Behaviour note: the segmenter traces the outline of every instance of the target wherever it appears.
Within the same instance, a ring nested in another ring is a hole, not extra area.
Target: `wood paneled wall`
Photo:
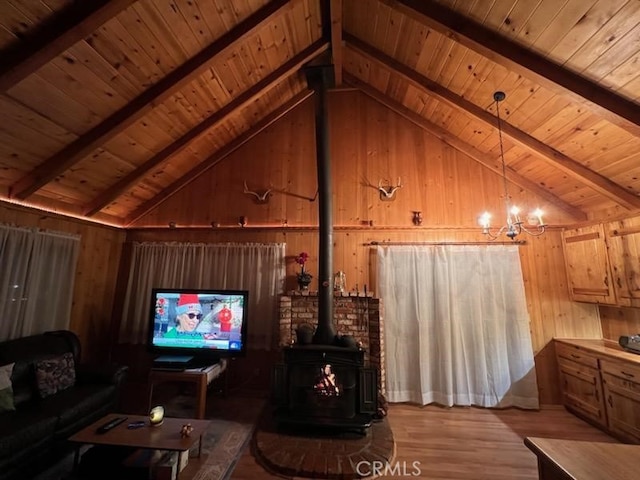
[[[98,362],[107,360],[112,342],[110,335],[117,276],[122,248],[126,235],[123,230],[49,213],[38,211],[7,203],[0,203],[0,222],[22,226],[76,234],[82,238],[75,279],[72,308],[69,328],[79,336],[83,350],[83,361]]]
[[[599,308],[603,334],[603,338],[617,342],[620,336],[624,336],[640,334],[640,309],[627,307],[601,306]]]
[[[337,91],[330,94],[331,142],[331,166],[333,179],[334,269],[346,272],[347,289],[375,289],[375,259],[373,242],[483,241],[476,219],[486,208],[501,220],[504,208],[501,177],[357,91]],[[312,102],[308,101],[142,218],[128,234],[127,241],[262,242],[286,242],[288,288],[295,288],[295,255],[304,250],[311,255],[307,268],[312,274],[318,272],[317,255],[318,249],[315,151]],[[596,306],[569,301],[559,228],[550,230],[545,235],[528,240],[520,249],[542,403],[559,403],[555,361],[549,342],[555,336],[601,338],[602,334]],[[526,210],[541,206],[551,224],[571,223],[561,211],[513,185],[508,185],[514,202]],[[378,182],[396,184],[399,178],[402,185],[393,201],[380,200]],[[245,179],[250,190],[262,192],[272,188],[268,203],[258,204],[242,190]],[[412,224],[413,211],[422,212],[423,222],[420,227]],[[246,216],[247,224],[243,229],[237,225],[239,216]],[[168,222],[176,222],[176,228],[168,228]],[[316,277],[310,288],[317,288]]]

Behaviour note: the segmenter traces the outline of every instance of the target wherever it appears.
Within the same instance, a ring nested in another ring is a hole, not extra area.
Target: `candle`
[[[543,212],[542,210],[538,208],[532,213],[533,215],[536,219],[539,226],[543,226],[544,225],[542,217]]]
[[[510,212],[513,216],[514,220],[513,219],[514,223],[520,223],[521,221],[519,214],[520,211],[518,207],[513,205],[510,211]]]
[[[484,212],[479,218],[479,223],[482,227],[486,229],[489,228],[490,224],[490,220],[491,216],[488,212]]]

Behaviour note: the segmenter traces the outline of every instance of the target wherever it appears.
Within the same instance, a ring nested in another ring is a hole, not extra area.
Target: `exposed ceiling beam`
[[[140,206],[124,220],[124,226],[129,227],[134,222],[201,175],[224,159],[254,137],[277,121],[308,98],[313,95],[313,91],[307,90],[298,94],[283,105],[262,119],[250,129],[237,137],[218,151],[211,155],[201,163],[171,185],[155,196]]]
[[[640,137],[640,109],[637,104],[620,96],[609,90],[515,43],[493,31],[432,0],[381,0],[386,4],[424,25],[469,48],[489,59],[509,69],[535,81],[541,85],[559,94],[568,95],[573,99],[609,121],[635,135]]]
[[[259,28],[273,15],[289,3],[289,0],[273,0],[265,6],[166,76],[133,100],[41,164],[14,184],[10,189],[11,197],[23,200],[38,190],[85,157],[94,150],[125,129],[153,109],[155,105],[160,104],[182,88],[207,69],[215,57],[241,38]]]
[[[343,0],[330,0],[331,32],[331,43],[332,59],[334,67],[334,72],[335,86],[339,88],[342,84],[343,64],[342,27],[342,18]]]
[[[136,183],[151,170],[155,168],[169,158],[187,147],[190,143],[210,129],[215,127],[219,123],[225,120],[228,115],[252,102],[257,98],[265,94],[284,80],[296,72],[305,64],[321,53],[328,49],[329,45],[326,41],[320,39],[284,64],[269,75],[254,85],[232,101],[213,114],[156,154],[102,193],[87,206],[84,212],[86,216],[94,215]]]
[[[607,178],[589,169],[583,165],[506,122],[502,122],[502,132],[515,143],[551,165],[629,210],[640,209],[640,198]],[[425,77],[377,49],[349,34],[344,31],[343,36],[349,47],[358,52],[369,60],[387,68],[419,88],[432,94],[440,100],[457,109],[461,109],[476,118],[494,127],[496,120],[495,116],[449,90]]]
[[[138,0],[95,0],[93,1],[77,1],[55,15],[43,25],[39,27],[22,42],[0,54],[3,59],[0,69],[0,93],[3,93],[84,38],[88,36],[109,20]]]
[[[358,88],[364,93],[388,108],[402,116],[441,140],[445,143],[465,154],[485,167],[502,176],[501,165],[497,164],[494,157],[480,151],[459,139],[446,130],[434,124],[408,108],[390,98],[385,94],[345,72],[345,81]],[[510,167],[506,167],[506,176],[509,181],[545,200],[568,214],[577,220],[586,220],[587,216],[582,210],[566,202],[539,185],[516,172]]]

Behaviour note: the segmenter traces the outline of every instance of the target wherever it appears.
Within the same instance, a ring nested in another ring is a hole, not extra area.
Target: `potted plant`
[[[307,262],[309,255],[305,252],[301,252],[295,259],[296,263],[300,265],[301,269],[297,274],[297,279],[298,285],[300,290],[308,290],[309,285],[313,277],[305,269],[305,263]]]

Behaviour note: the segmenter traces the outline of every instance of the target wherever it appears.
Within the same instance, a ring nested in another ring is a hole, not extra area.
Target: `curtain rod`
[[[496,242],[464,241],[456,242],[452,241],[436,242],[392,242],[382,241],[384,242],[373,241],[363,244],[363,246],[404,246],[402,245],[410,246],[414,245],[421,246],[436,246],[457,245],[455,246],[464,245],[525,245],[526,241],[523,240],[519,241],[506,241]]]

